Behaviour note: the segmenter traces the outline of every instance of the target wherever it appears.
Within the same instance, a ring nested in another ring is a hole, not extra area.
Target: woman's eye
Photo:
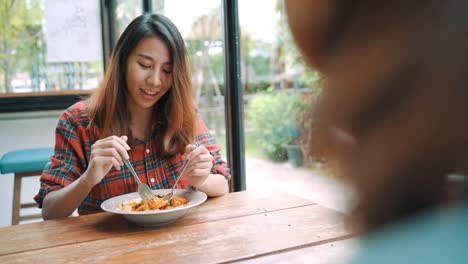
[[[145,69],[149,69],[151,66],[150,65],[146,65],[141,63],[139,63],[140,66]]]
[[[167,74],[171,74],[172,72],[172,70],[168,70],[164,69],[163,72]]]

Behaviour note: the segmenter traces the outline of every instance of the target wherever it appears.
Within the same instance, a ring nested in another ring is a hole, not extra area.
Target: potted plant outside
[[[283,146],[286,150],[289,163],[296,167],[302,166],[303,162],[303,153],[302,148],[298,143],[299,138],[300,136],[300,132],[299,127],[290,127],[289,130],[290,137],[291,139],[289,143],[283,145]]]

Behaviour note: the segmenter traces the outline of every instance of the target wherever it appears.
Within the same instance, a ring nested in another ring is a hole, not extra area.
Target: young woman
[[[113,52],[101,87],[87,100],[79,102],[64,111],[60,117],[56,130],[55,154],[51,159],[51,167],[43,172],[41,179],[41,188],[35,198],[42,210],[44,220],[66,217],[78,208],[78,214],[86,214],[100,211],[100,204],[106,199],[122,194],[136,191],[136,182],[127,167],[123,166],[123,159],[129,159],[141,180],[153,189],[171,188],[185,161],[191,161],[179,183],[179,188],[194,187],[210,196],[220,196],[228,192],[229,171],[220,155],[220,146],[210,134],[203,121],[197,116],[192,96],[192,89],[188,58],[183,39],[176,27],[169,19],[161,15],[144,14],[132,21],[122,34]]]

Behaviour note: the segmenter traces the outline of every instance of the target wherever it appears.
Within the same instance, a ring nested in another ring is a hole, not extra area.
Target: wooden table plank
[[[10,254],[27,251],[58,246],[110,238],[133,233],[146,232],[157,228],[139,227],[128,222],[123,217],[109,213],[96,214],[64,219],[0,228],[0,255]],[[221,197],[210,199],[203,204],[193,209],[181,219],[166,227],[159,227],[163,229],[171,226],[183,226],[252,214],[260,214],[286,208],[315,204],[315,203],[287,193],[250,191],[230,193]]]
[[[319,245],[302,248],[283,251],[278,253],[270,254],[249,259],[233,262],[237,264],[259,264],[282,263],[294,264],[297,263],[310,263],[333,264],[340,264],[349,263],[358,251],[358,238],[350,238],[346,239],[325,242]]]
[[[341,214],[317,205],[307,205],[298,207],[213,221],[198,224],[173,226],[101,240],[79,243],[8,255],[0,257],[0,263],[23,262],[31,262],[39,259],[43,262],[56,261],[89,263],[87,262],[109,263],[122,261],[131,262],[152,262],[156,260],[162,263],[220,263],[251,258],[289,249],[317,245],[329,240],[347,236],[348,234],[341,219]]]

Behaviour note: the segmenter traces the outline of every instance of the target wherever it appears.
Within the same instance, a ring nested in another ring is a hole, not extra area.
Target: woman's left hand
[[[186,146],[186,159],[191,161],[184,173],[189,180],[191,185],[195,187],[199,187],[203,185],[203,184],[210,174],[213,164],[213,157],[210,153],[204,146],[200,146],[196,147],[195,145],[191,144]]]

